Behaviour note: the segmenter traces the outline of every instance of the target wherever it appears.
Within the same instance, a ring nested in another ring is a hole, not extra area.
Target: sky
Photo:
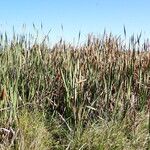
[[[149,8],[150,4],[150,0],[23,0],[4,0],[0,2],[0,31],[2,32],[6,31],[11,36],[13,27],[14,26],[16,33],[27,32],[35,32],[33,25],[34,22],[36,28],[40,30],[41,24],[42,22],[43,28],[41,32],[42,35],[47,34],[50,29],[50,39],[53,43],[58,40],[62,37],[66,40],[71,41],[76,40],[78,36],[79,32],[81,32],[81,38],[84,39],[86,38],[88,33],[92,33],[96,35],[102,34],[105,28],[108,33],[111,32],[115,35],[123,35],[123,27],[125,24],[127,36],[131,36],[133,34],[139,34],[142,30],[142,36],[147,39],[150,35],[150,10]],[[22,29],[22,24],[26,24],[26,29]]]

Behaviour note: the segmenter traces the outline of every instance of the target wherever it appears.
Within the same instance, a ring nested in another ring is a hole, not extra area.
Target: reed
[[[19,149],[23,149],[23,145],[29,145],[33,149],[37,148],[36,143],[37,145],[41,142],[46,142],[46,146],[48,146],[47,140],[51,139],[50,145],[52,149],[103,149],[108,149],[112,146],[115,150],[119,144],[118,149],[127,148],[144,148],[148,145],[145,142],[149,134],[148,124],[142,121],[146,119],[147,106],[147,102],[149,95],[150,54],[147,46],[149,43],[140,44],[140,36],[132,37],[128,45],[119,37],[104,33],[104,35],[100,38],[90,35],[84,45],[72,45],[62,40],[57,43],[51,48],[48,43],[48,38],[47,34],[42,42],[37,42],[37,39],[33,40],[31,35],[27,37],[24,34],[19,36],[15,34],[9,43],[7,34],[1,35],[0,43],[3,48],[0,53],[0,86],[5,85],[5,88],[1,88],[0,103],[0,127],[8,129],[12,128],[15,133],[14,138],[7,140],[8,136],[4,136],[0,132],[0,142],[2,148]],[[38,112],[42,119],[43,125],[37,121],[38,126],[31,121],[27,119],[24,115],[20,115],[23,110],[32,117]],[[40,138],[41,132],[38,133],[39,141],[34,135],[34,126],[38,131],[41,126],[46,135],[45,141]],[[35,138],[35,143],[31,143],[24,137],[27,131],[31,132],[30,138]],[[86,135],[94,138],[93,144],[89,145],[90,141],[86,141]],[[112,138],[116,139],[116,143],[112,142]],[[29,125],[22,124],[22,120]],[[103,135],[99,136],[98,130]],[[54,128],[50,129],[53,123]],[[119,124],[122,128],[118,128]],[[126,33],[125,28],[123,33]],[[43,143],[42,144],[41,149],[43,148]]]

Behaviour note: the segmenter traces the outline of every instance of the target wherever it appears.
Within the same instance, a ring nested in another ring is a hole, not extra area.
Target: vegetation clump
[[[74,46],[61,40],[51,48],[46,38],[41,42],[33,41],[25,36],[15,36],[9,42],[6,34],[1,36],[0,42],[2,46],[0,53],[0,131],[0,149],[5,150],[24,150],[29,149],[34,150],[63,149],[93,149],[97,150],[126,149],[146,149],[150,148],[149,140],[150,136],[150,75],[150,55],[148,43],[140,44],[139,37],[136,39],[132,37],[128,45],[119,38],[111,35],[104,34],[102,38],[97,38],[89,34],[86,44]]]

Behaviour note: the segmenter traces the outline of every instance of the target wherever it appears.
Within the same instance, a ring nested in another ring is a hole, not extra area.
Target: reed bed
[[[1,46],[0,55],[0,89],[1,93],[0,98],[0,149],[32,149],[36,150],[58,149],[132,149],[145,149],[150,147],[149,141],[150,131],[150,89],[150,60],[149,43],[147,42],[140,44],[139,38],[132,37],[128,44],[124,42],[118,37],[113,36],[110,34],[105,34],[100,38],[90,35],[84,45],[78,45],[74,46],[62,40],[57,43],[52,47],[49,47],[46,37],[42,42],[38,42],[23,35],[18,36],[14,35],[13,39],[9,41],[6,34],[1,36],[0,41]]]

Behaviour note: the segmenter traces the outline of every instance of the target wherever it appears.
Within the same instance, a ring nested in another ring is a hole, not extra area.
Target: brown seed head
[[[0,96],[0,100],[2,100],[6,99],[7,95],[6,90],[7,89],[3,88]]]

